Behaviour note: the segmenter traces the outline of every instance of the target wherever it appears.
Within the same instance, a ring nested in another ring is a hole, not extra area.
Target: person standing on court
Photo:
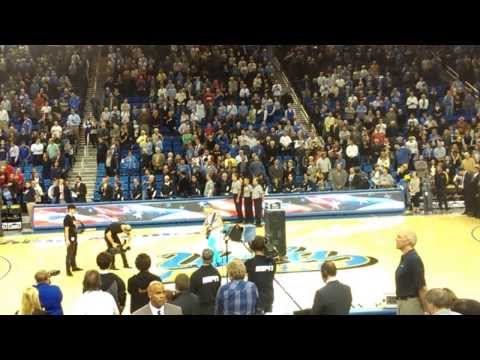
[[[150,256],[144,253],[140,253],[137,257],[135,261],[135,266],[140,272],[128,279],[127,286],[127,290],[131,297],[130,302],[130,313],[134,312],[148,303],[149,299],[147,293],[147,289],[149,284],[153,281],[157,281],[161,282],[161,278],[158,276],[150,272],[149,270],[151,266],[151,260]]]
[[[227,266],[227,273],[230,281],[222,286],[217,293],[215,309],[215,315],[256,315],[258,297],[258,290],[256,285],[249,281],[245,281],[246,269],[245,265],[240,259],[233,259]]]
[[[82,269],[78,267],[76,262],[77,248],[77,221],[75,217],[76,208],[74,204],[69,204],[67,208],[67,214],[65,217],[63,222],[64,226],[64,232],[65,242],[67,247],[66,264],[66,272],[67,276],[73,276],[72,271],[81,271]]]
[[[124,248],[124,246],[130,243],[132,234],[132,227],[128,224],[115,222],[112,223],[105,229],[104,238],[107,245],[107,250],[112,256],[111,270],[118,270],[115,266],[115,257],[117,253],[120,253],[122,258],[124,268],[130,268],[125,252],[130,248]],[[121,233],[128,235],[128,240],[122,244],[122,243],[119,237]]]
[[[198,315],[199,311],[199,300],[197,295],[190,291],[190,279],[187,274],[181,273],[176,276],[175,281],[175,290],[174,299],[170,303],[174,305],[179,306],[182,310],[183,315]]]
[[[252,199],[254,207],[255,213],[255,223],[256,227],[261,226],[263,209],[263,205],[264,191],[263,187],[259,184],[258,180],[255,176],[252,180]]]
[[[245,223],[253,223],[253,211],[252,196],[252,192],[253,188],[248,177],[244,177],[243,196],[245,220]]]
[[[214,254],[211,249],[206,249],[202,251],[203,265],[193,273],[190,278],[190,289],[192,293],[197,295],[199,299],[199,315],[214,315],[215,307],[215,301],[218,290],[221,284],[221,276],[219,272],[212,264]]]
[[[242,179],[238,177],[238,173],[233,173],[232,176],[232,185],[231,190],[233,199],[235,206],[238,222],[241,223],[243,222],[242,199]]]
[[[316,292],[312,309],[312,315],[347,315],[349,314],[352,302],[352,295],[350,287],[338,281],[336,278],[337,271],[335,263],[332,261],[325,261],[321,267],[321,274],[323,281],[327,284]]]
[[[445,207],[446,212],[449,210],[447,196],[448,173],[444,170],[442,165],[438,165],[437,170],[434,177],[436,192],[439,208],[441,210],[443,210],[443,204]]]
[[[274,300],[274,289],[273,284],[276,267],[275,261],[273,258],[265,256],[266,246],[266,242],[264,236],[256,236],[251,244],[251,248],[254,252],[255,256],[245,262],[245,265],[248,276],[248,281],[252,282],[257,286],[259,297],[257,304],[257,312],[260,314],[268,313],[272,312],[272,307]]]
[[[397,268],[395,274],[396,292],[398,308],[398,315],[424,315],[427,310],[427,306],[425,297],[427,293],[424,269],[424,264],[415,249],[417,241],[416,233],[412,231],[400,231],[396,237],[396,248],[402,252],[400,263]]]

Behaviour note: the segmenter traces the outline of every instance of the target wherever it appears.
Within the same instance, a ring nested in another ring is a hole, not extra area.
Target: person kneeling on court
[[[166,296],[164,286],[162,282],[156,281],[152,281],[149,285],[147,289],[148,296],[150,300],[148,304],[142,307],[136,311],[131,314],[133,315],[183,315],[182,310],[180,307],[166,302]]]
[[[348,286],[339,282],[336,278],[337,270],[334,261],[325,261],[321,267],[322,280],[327,284],[316,292],[312,309],[312,315],[348,315],[352,304],[352,297],[351,288]]]
[[[276,267],[275,258],[265,256],[266,246],[266,242],[264,236],[256,236],[250,246],[255,255],[254,257],[246,261],[245,264],[248,276],[248,280],[252,282],[257,286],[259,294],[259,300],[257,304],[257,313],[261,314],[272,312],[272,307],[274,300],[274,289],[273,284]]]
[[[125,252],[130,249],[127,245],[131,242],[132,232],[132,227],[128,224],[115,222],[109,225],[105,230],[105,241],[107,245],[107,250],[112,256],[112,261],[110,269],[114,270],[118,270],[115,266],[115,255],[120,253],[122,258],[124,268],[131,268],[129,267]],[[128,240],[122,243],[119,237],[121,233],[128,235]]]

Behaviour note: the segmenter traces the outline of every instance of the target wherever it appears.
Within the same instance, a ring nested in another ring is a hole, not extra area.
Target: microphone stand
[[[226,265],[228,265],[229,261],[229,255],[228,244],[230,239],[228,235],[229,234],[224,234],[225,250]],[[226,279],[227,283],[229,282],[228,271],[226,274]]]

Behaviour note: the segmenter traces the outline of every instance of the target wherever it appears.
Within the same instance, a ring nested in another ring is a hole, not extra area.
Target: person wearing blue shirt
[[[411,151],[407,148],[405,146],[403,142],[400,147],[397,145],[396,155],[397,167],[398,167],[403,164],[408,164],[411,158]]]
[[[71,96],[69,102],[69,104],[70,108],[76,111],[80,110],[79,109],[80,104],[80,100],[79,96],[78,96],[73,92],[72,91]]]
[[[30,147],[27,145],[26,145],[25,141],[22,141],[22,143],[20,147],[19,148],[19,162],[22,167],[31,161],[31,156]]]
[[[63,299],[63,295],[61,289],[57,286],[51,284],[50,275],[48,271],[42,270],[35,273],[35,279],[37,284],[35,286],[39,292],[39,296],[40,302],[43,308],[44,308],[48,315],[63,315],[63,311],[61,303]]]
[[[230,281],[219,289],[216,299],[215,310],[215,315],[254,315],[257,311],[257,304],[259,295],[257,286],[252,282],[244,280],[246,273],[246,268],[244,263],[240,259],[235,259],[227,265],[227,271]]]
[[[133,155],[131,150],[129,150],[128,153],[128,155],[121,161],[123,166],[127,169],[130,170],[139,168],[138,167],[138,162],[136,158]]]

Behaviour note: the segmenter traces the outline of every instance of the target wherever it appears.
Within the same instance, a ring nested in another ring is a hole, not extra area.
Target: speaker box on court
[[[267,242],[271,244],[276,247],[278,251],[280,256],[286,256],[287,249],[286,242],[286,220],[285,211],[281,210],[266,210],[264,215],[265,223],[265,235]]]

